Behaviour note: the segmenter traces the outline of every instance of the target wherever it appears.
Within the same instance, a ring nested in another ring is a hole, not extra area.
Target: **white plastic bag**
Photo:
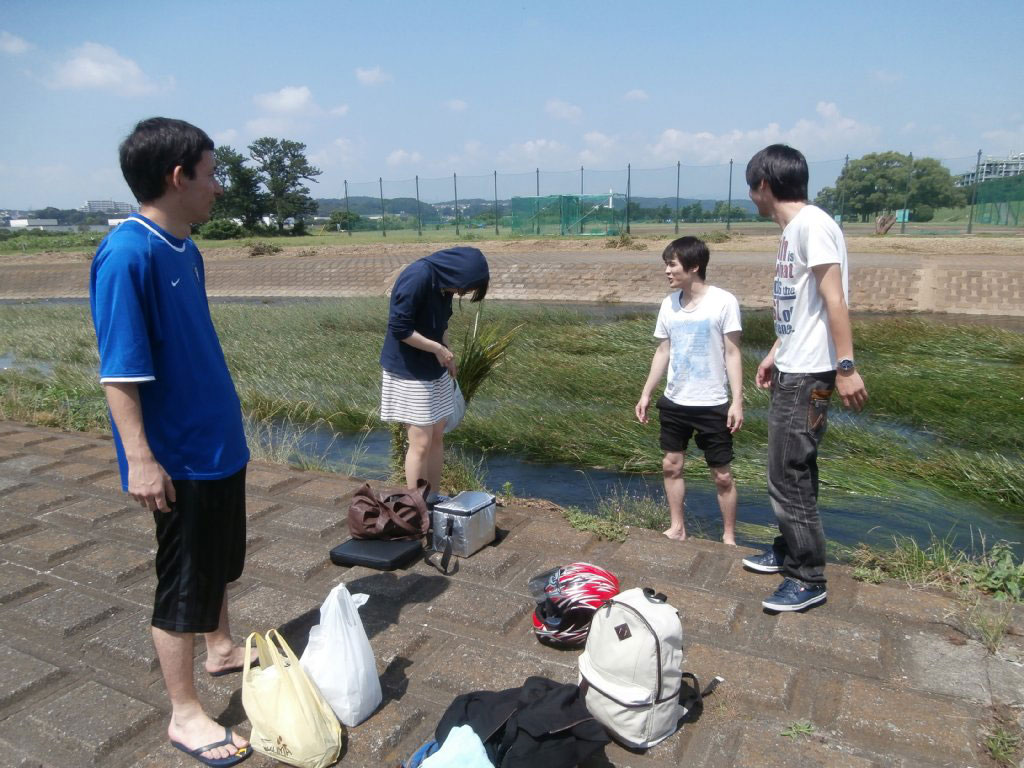
[[[446,434],[458,427],[464,417],[466,409],[466,402],[457,380],[453,378],[453,395],[454,411],[448,418],[443,432]]]
[[[357,611],[369,598],[364,594],[350,595],[344,583],[339,583],[330,593],[320,609],[320,624],[311,628],[307,644],[299,662],[319,689],[341,722],[348,726],[355,726],[370,716],[382,700],[382,692],[371,647]]]

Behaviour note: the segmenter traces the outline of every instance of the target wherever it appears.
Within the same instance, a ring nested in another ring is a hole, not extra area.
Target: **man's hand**
[[[176,500],[175,491],[172,480],[159,463],[154,458],[129,462],[128,477],[128,493],[142,506],[151,511],[169,512],[170,508],[169,504]]]
[[[729,408],[727,416],[727,423],[730,433],[735,433],[741,429],[744,421],[742,402],[733,401]]]
[[[635,415],[639,422],[645,424],[649,421],[648,411],[650,398],[648,394],[642,394],[635,407]]]
[[[756,373],[755,382],[758,387],[764,389],[770,389],[772,385],[772,379],[775,367],[774,360],[774,348],[760,363]]]
[[[868,399],[868,393],[859,373],[855,370],[849,373],[838,372],[836,378],[836,388],[841,398],[842,403],[845,407],[860,411]]]

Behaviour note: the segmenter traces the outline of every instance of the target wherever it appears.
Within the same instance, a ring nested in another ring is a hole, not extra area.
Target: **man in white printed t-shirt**
[[[837,390],[844,406],[861,410],[868,394],[854,363],[851,325],[848,307],[848,277],[847,254],[842,231],[828,214],[807,202],[808,166],[802,153],[785,145],[772,145],[755,154],[745,170],[751,199],[762,216],[772,218],[782,229],[773,288],[773,315],[777,340],[756,371],[757,386],[771,389],[767,469],[769,496],[781,531],[769,551],[742,560],[745,566],[761,573],[781,573],[784,579],[776,592],[761,604],[770,611],[797,611],[826,600],[825,537],[817,505],[818,483],[817,450],[826,429],[829,405],[833,390]]]
[[[733,455],[732,434],[741,428],[743,420],[741,351],[738,344],[741,330],[739,305],[734,295],[705,282],[710,253],[705,243],[696,237],[682,237],[669,244],[662,254],[667,279],[673,291],[661,305],[654,335],[660,341],[635,412],[640,423],[647,423],[650,399],[657,384],[668,374],[664,393],[657,403],[660,419],[660,446],[664,452],[663,472],[666,497],[670,507],[671,525],[663,534],[672,540],[685,540],[685,454],[691,435],[703,453],[714,481],[723,522],[723,542],[734,545],[737,492],[731,469]]]

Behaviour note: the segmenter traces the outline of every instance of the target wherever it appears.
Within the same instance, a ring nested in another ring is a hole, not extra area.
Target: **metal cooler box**
[[[452,554],[461,557],[468,557],[495,539],[495,525],[496,505],[494,495],[481,491],[464,491],[448,501],[435,505],[432,512],[433,547],[436,552],[445,550],[446,540],[450,540]]]

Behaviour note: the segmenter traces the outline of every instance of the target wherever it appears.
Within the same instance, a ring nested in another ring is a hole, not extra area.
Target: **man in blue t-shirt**
[[[180,120],[153,118],[140,122],[119,147],[122,172],[141,208],[102,241],[91,264],[90,305],[99,347],[101,381],[108,402],[123,489],[155,516],[157,585],[151,624],[153,639],[173,710],[168,732],[172,745],[207,764],[234,765],[252,754],[248,742],[215,722],[204,712],[193,684],[193,635],[204,633],[207,652],[204,669],[213,677],[241,670],[245,651],[234,643],[229,626],[225,585],[241,576],[245,553],[245,470],[249,457],[238,398],[209,313],[202,256],[189,237],[192,225],[208,220],[215,200],[223,191],[215,177],[214,144],[202,130]]]

